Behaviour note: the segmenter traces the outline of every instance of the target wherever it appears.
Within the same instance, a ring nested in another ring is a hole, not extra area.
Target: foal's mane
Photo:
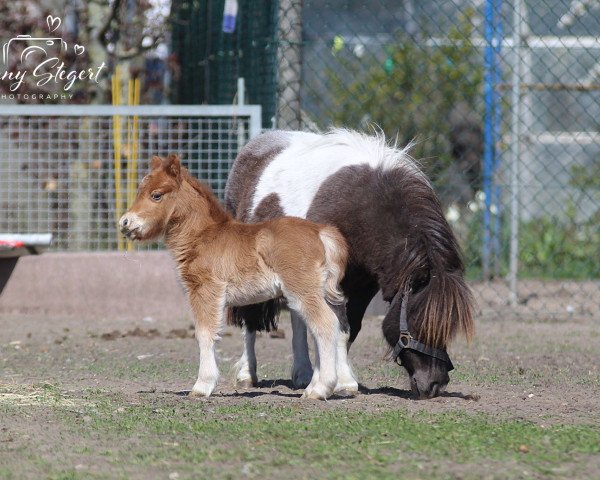
[[[181,169],[182,180],[186,182],[203,198],[209,203],[209,213],[213,220],[218,223],[224,222],[232,219],[232,217],[228,214],[212,191],[209,186],[204,184],[192,175],[189,172],[187,168],[183,167]]]

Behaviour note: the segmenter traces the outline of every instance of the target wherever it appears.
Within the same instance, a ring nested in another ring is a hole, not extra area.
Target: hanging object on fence
[[[394,64],[393,60],[391,56],[387,56],[389,57],[385,60],[383,68],[388,75],[392,73],[393,72]]]
[[[225,0],[222,30],[225,33],[234,33],[236,26],[236,22],[238,11],[238,0]]]
[[[333,55],[335,55],[340,52],[343,48],[345,43],[343,36],[339,35],[336,35],[333,39],[332,49],[331,50]]]

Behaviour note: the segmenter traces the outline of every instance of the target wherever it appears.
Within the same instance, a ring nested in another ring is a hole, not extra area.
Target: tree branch
[[[109,29],[111,24],[117,17],[119,9],[121,5],[122,0],[114,0],[113,4],[112,4],[110,12],[105,22],[98,32],[98,39],[102,45],[106,48],[109,42],[106,39],[106,35]]]
[[[158,35],[153,37],[151,44],[147,46],[143,46],[141,43],[135,48],[125,52],[119,55],[116,55],[117,60],[120,61],[129,60],[136,57],[145,52],[156,48],[162,39],[162,35]]]

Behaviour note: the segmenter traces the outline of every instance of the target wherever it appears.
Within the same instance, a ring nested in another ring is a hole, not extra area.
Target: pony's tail
[[[342,304],[344,301],[344,296],[339,287],[339,285],[344,276],[348,258],[348,249],[346,241],[340,232],[334,226],[323,226],[319,232],[319,236],[324,248],[325,255],[324,274],[325,276],[323,285],[325,290],[325,296],[328,301],[333,304]]]
[[[409,300],[408,308],[417,315],[422,316],[419,338],[427,344],[438,347],[446,346],[456,333],[462,332],[469,342],[474,334],[473,309],[473,298],[469,287],[464,280],[463,269],[448,270],[443,259],[432,250],[428,241],[427,254],[430,270],[429,283],[415,296],[413,306]]]
[[[267,331],[276,330],[279,318],[279,314],[284,304],[283,299],[277,298],[260,303],[238,307],[227,307],[226,314],[227,324],[241,328],[245,326],[250,331]]]

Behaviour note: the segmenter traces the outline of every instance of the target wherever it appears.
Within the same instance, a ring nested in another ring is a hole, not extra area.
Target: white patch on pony
[[[317,134],[302,132],[285,132],[289,140],[289,145],[267,165],[256,186],[251,209],[252,215],[262,199],[272,193],[277,194],[285,215],[305,218],[315,196],[322,183],[330,176],[345,167],[355,165],[369,165],[372,169],[380,168],[386,170],[397,168],[404,168],[422,178],[427,179],[409,154],[412,143],[403,148],[387,144],[383,134],[368,135],[346,129],[335,129],[325,134]]]

